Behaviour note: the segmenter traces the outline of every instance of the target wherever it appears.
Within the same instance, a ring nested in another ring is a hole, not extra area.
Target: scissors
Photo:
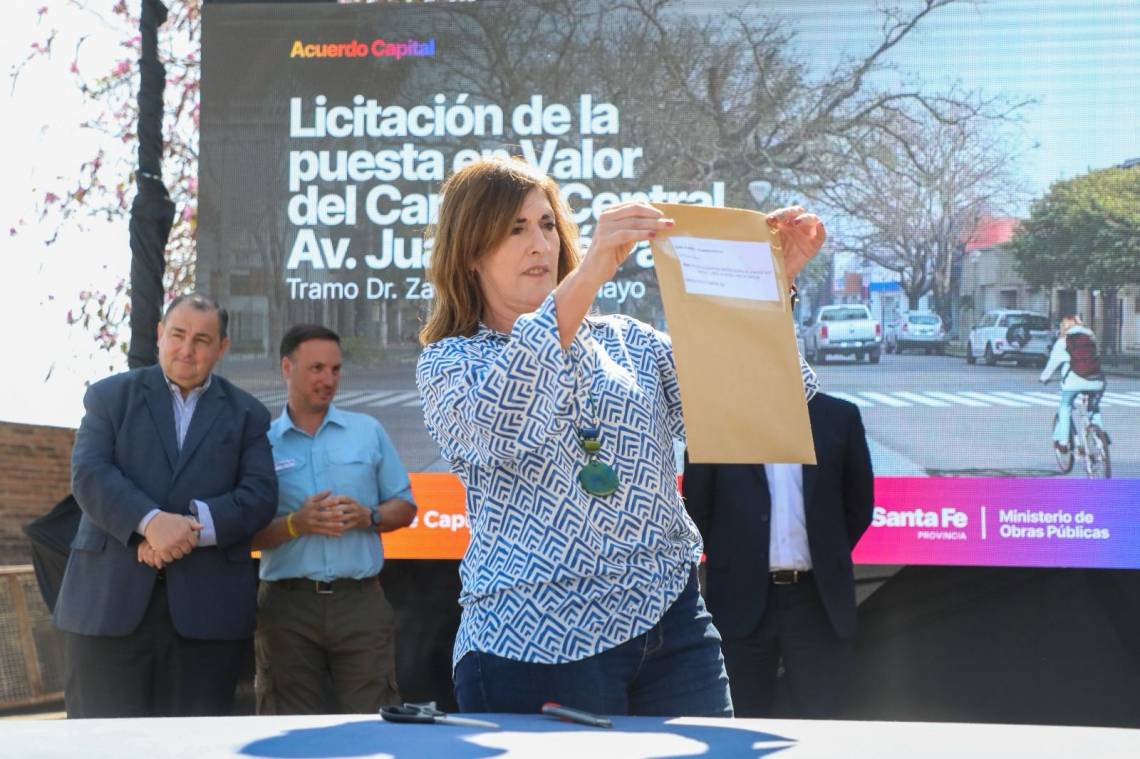
[[[405,703],[401,706],[389,706],[380,708],[380,715],[383,720],[396,723],[414,723],[441,724],[496,729],[500,726],[491,722],[467,718],[450,716],[436,708],[436,703],[432,701],[423,703]]]

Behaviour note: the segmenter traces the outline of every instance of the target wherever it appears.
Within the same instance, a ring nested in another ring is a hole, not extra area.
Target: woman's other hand
[[[792,206],[771,212],[767,218],[770,229],[779,236],[786,275],[790,283],[820,250],[826,238],[826,231],[823,223],[818,216],[808,213],[801,206]]]

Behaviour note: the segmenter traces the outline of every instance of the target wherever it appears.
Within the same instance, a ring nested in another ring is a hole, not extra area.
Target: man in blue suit
[[[226,311],[202,295],[179,296],[167,310],[158,329],[159,365],[115,375],[91,385],[84,399],[85,415],[78,430],[72,458],[72,488],[83,512],[54,614],[55,624],[67,633],[66,706],[70,717],[221,715],[230,713],[241,660],[254,630],[257,582],[250,555],[250,538],[274,517],[278,490],[267,433],[270,417],[262,404],[212,371],[228,347]]]
[[[873,475],[864,429],[857,406],[818,392],[808,406],[818,465],[767,464],[763,465],[687,464],[682,486],[687,508],[703,536],[707,560],[706,603],[720,634],[736,717],[772,717],[778,667],[782,660],[791,696],[792,717],[836,717],[843,705],[853,659],[856,612],[852,551],[871,521],[873,508]]]

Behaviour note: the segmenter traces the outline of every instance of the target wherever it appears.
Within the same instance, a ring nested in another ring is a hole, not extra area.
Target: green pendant
[[[579,483],[584,490],[594,496],[608,496],[617,491],[620,482],[615,472],[609,465],[595,460],[592,460],[583,466],[578,475]]]

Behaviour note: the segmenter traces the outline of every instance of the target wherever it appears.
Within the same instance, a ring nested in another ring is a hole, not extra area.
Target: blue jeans
[[[579,661],[551,665],[517,661],[481,652],[467,652],[455,668],[455,691],[461,712],[538,713],[547,700],[598,714],[675,717],[680,716],[733,716],[728,680],[721,651],[721,638],[701,598],[695,568],[687,586],[657,624],[644,633],[616,647]]]
[[[1053,437],[1054,441],[1066,446],[1070,446],[1070,430],[1072,407],[1073,401],[1083,392],[1089,392],[1091,397],[1095,395],[1095,399],[1089,398],[1093,409],[1089,415],[1090,421],[1101,429],[1105,429],[1100,411],[1099,400],[1102,391],[1062,390]],[[1078,440],[1074,443],[1083,445]]]

